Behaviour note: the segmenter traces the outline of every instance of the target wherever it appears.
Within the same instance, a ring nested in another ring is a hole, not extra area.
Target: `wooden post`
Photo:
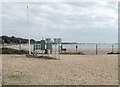
[[[98,45],[96,43],[96,56],[98,53]]]

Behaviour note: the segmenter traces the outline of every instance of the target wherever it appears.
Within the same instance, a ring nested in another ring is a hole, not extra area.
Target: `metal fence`
[[[69,53],[79,53],[79,52],[83,53],[87,55],[94,55],[99,54],[97,55],[102,54],[106,54],[111,52],[116,53],[118,52],[118,44],[116,43],[117,44],[112,44],[102,43],[98,44],[94,43],[96,44],[84,43],[79,43],[77,44],[61,44],[60,47],[61,45],[63,50],[64,48],[64,52]],[[13,44],[15,45],[11,44],[6,44],[5,47],[16,49],[21,50],[28,50],[28,44]],[[53,43],[52,46],[53,52],[55,50],[55,46]],[[34,44],[31,45],[31,49],[33,52],[33,46]]]
[[[65,51],[68,52],[72,53],[70,52],[74,53],[81,52],[81,53],[93,55],[98,54],[106,54],[111,52],[116,53],[118,52],[118,44],[107,44],[103,43],[97,44],[93,44],[87,43],[89,44],[85,43],[80,43],[78,44],[62,44],[63,48],[67,50]]]

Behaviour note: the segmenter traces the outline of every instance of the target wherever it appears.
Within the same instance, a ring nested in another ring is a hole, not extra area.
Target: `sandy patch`
[[[22,56],[18,55],[3,55],[3,84],[6,85],[12,85],[10,84],[19,85],[94,85],[117,85],[118,83],[118,56],[116,55],[62,55],[60,60],[46,60],[38,59],[26,58],[23,54]]]

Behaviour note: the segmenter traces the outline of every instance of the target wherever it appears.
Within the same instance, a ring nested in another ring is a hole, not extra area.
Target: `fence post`
[[[96,56],[98,53],[98,45],[96,43]]]
[[[2,45],[4,49],[4,40],[2,40]]]
[[[56,42],[55,45],[55,59],[56,57],[56,51],[57,47],[56,46]]]
[[[36,40],[34,45],[35,47],[35,52],[34,50],[36,56],[37,54],[37,45]]]
[[[21,50],[21,40],[19,40],[19,50]]]
[[[77,54],[77,49],[78,47],[76,43],[76,45],[76,52]]]
[[[59,58],[60,60],[60,43],[58,44],[59,46],[58,45],[58,50],[59,54],[58,52]]]
[[[112,44],[112,51],[114,54],[114,44]]]

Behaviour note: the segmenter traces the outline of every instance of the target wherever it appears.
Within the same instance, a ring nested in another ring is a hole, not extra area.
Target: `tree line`
[[[10,36],[0,36],[0,43],[9,44],[20,44],[20,43],[24,44],[28,43],[28,39],[21,38],[13,36],[9,37]],[[30,40],[31,44],[35,43],[35,41],[36,40],[32,39]]]

